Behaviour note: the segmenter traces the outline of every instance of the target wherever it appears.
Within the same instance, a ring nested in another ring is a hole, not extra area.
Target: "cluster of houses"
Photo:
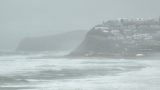
[[[100,31],[107,34],[112,34],[107,36],[109,37],[107,38],[115,40],[133,39],[137,40],[140,39],[146,40],[153,39],[153,38],[152,34],[156,32],[160,32],[160,18],[158,19],[147,19],[149,20],[141,19],[137,19],[133,20],[127,19],[111,20],[106,22],[103,22],[103,24],[97,25],[92,29],[95,30]]]
[[[154,49],[158,44],[160,47],[160,45],[155,39],[155,34],[159,33],[160,35],[160,18],[158,19],[146,19],[148,20],[142,19],[133,19],[135,20],[130,19],[126,19],[112,20],[105,22],[102,23],[104,24],[96,25],[95,28],[94,26],[92,30],[99,32],[100,32],[104,35],[101,37],[105,38],[106,42],[111,43],[115,43],[115,46],[120,47],[118,46],[122,46],[121,44],[126,45],[125,47],[126,51],[130,49],[126,47],[132,47],[134,49],[133,47],[135,47],[136,52],[142,51],[148,52],[152,51],[152,48],[149,47],[153,47]],[[146,43],[151,42],[152,44],[151,46],[148,44]],[[137,53],[137,56],[141,56],[142,54]],[[139,48],[137,51],[136,48]],[[110,41],[107,41],[108,40]],[[114,42],[111,42],[112,41]],[[119,42],[120,40],[120,43]]]

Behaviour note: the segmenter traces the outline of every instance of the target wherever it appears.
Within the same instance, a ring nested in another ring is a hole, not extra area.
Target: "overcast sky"
[[[18,41],[25,37],[34,36],[39,36],[58,33],[66,31],[75,30],[85,29],[87,30],[89,29],[95,25],[100,23],[103,21],[110,19],[115,19],[123,17],[126,18],[152,18],[160,16],[160,0],[0,0],[0,49],[13,49],[17,46]]]

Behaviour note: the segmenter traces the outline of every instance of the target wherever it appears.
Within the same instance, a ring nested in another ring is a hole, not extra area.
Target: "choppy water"
[[[62,58],[56,59],[52,58],[48,59],[39,59],[29,58],[29,56],[20,56],[16,55],[18,56],[1,56],[0,59],[0,90],[160,90],[160,61],[158,60],[132,60],[112,59],[70,59]]]

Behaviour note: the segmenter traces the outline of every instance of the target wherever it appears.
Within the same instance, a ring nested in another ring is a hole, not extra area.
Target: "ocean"
[[[130,59],[132,60],[124,59],[120,59],[98,58],[83,58],[79,59],[71,58],[40,58],[41,54],[37,55],[10,55],[0,56],[0,90],[160,90],[160,60],[156,59],[157,60],[146,59],[148,60],[142,59],[144,60],[138,59],[139,60]]]

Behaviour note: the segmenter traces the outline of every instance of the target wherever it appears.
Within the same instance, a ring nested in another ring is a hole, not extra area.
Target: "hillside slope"
[[[26,38],[21,41],[18,46],[16,50],[18,51],[33,52],[48,51],[58,51],[71,50],[76,48],[83,40],[87,31],[88,30],[76,30],[78,31],[73,31],[60,34],[56,35],[45,36],[41,37],[36,37]]]
[[[122,19],[118,20],[112,20],[102,23],[104,24],[97,25],[90,30],[87,34],[84,41],[82,42],[80,46],[71,53],[70,56],[85,56],[90,57],[94,56],[113,57],[133,57],[148,56],[156,53],[160,53],[160,22],[157,18],[156,20],[154,19],[145,20],[141,19],[132,20],[126,19]]]

